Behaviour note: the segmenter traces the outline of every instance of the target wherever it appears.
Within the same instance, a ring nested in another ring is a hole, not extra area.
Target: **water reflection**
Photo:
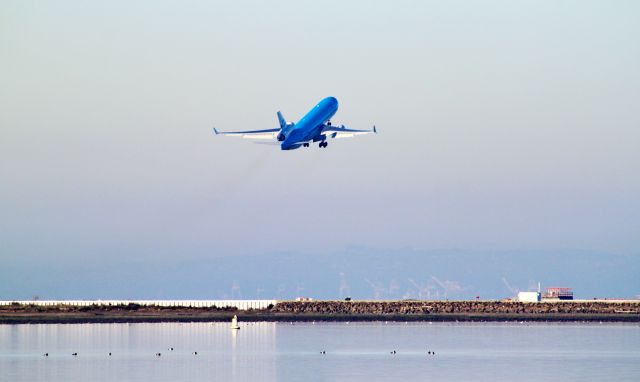
[[[192,380],[276,380],[275,357],[276,323],[241,323],[241,330],[231,330],[227,323],[159,323],[155,324],[95,324],[61,325],[0,325],[0,380],[15,381],[41,381],[134,380],[172,381],[187,379]],[[77,358],[70,355],[77,352]]]
[[[0,381],[179,381],[183,380],[198,381],[313,381],[336,380],[363,381],[388,380],[421,381],[426,378],[445,381],[476,380],[489,376],[495,381],[581,380],[585,381],[640,380],[640,329],[639,325],[515,324],[447,324],[341,323],[307,324],[241,323],[241,330],[231,330],[228,323],[158,323],[152,324],[8,325],[0,325]],[[437,355],[429,356],[427,351],[436,351]]]

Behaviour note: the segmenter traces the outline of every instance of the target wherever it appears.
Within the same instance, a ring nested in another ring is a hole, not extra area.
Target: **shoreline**
[[[528,303],[493,301],[413,301],[315,301],[311,302],[279,301],[265,309],[254,309],[242,310],[232,307],[221,308],[211,307],[172,307],[129,305],[107,305],[73,306],[66,305],[42,306],[19,304],[0,306],[0,324],[116,323],[204,322],[229,322],[235,314],[241,322],[347,322],[391,321],[400,322],[501,322],[508,321],[549,322],[640,322],[640,302],[574,302]]]
[[[622,315],[618,316],[604,315],[490,315],[439,314],[414,316],[398,315],[273,315],[269,314],[247,315],[237,313],[240,322],[377,322],[542,322],[557,323],[564,322],[587,323],[640,323],[640,317],[636,315]],[[45,324],[102,324],[125,323],[165,323],[176,322],[180,323],[197,322],[230,322],[233,314],[228,315],[105,315],[95,316],[73,315],[50,315],[0,316],[0,325]]]

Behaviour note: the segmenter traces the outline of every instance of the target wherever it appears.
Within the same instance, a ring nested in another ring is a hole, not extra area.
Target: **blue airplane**
[[[319,142],[319,148],[326,148],[328,145],[327,139],[347,138],[365,134],[377,133],[375,125],[372,130],[358,130],[346,128],[344,125],[338,127],[332,126],[330,119],[334,116],[338,109],[338,102],[336,98],[332,97],[327,97],[322,100],[305,115],[301,120],[296,123],[286,121],[280,111],[277,112],[280,128],[272,129],[248,131],[223,132],[213,129],[216,135],[223,135],[238,136],[247,139],[254,139],[261,140],[263,144],[268,142],[273,144],[280,145],[282,150],[291,150],[303,147],[309,147],[310,142]]]

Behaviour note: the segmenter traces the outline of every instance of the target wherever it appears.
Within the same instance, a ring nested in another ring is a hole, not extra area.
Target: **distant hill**
[[[356,299],[393,299],[412,298],[467,299],[479,296],[484,299],[511,297],[519,290],[535,290],[538,281],[544,286],[566,286],[574,288],[576,298],[611,297],[633,297],[640,294],[640,257],[568,249],[537,251],[478,251],[458,249],[438,250],[422,250],[404,249],[386,250],[361,247],[351,247],[342,251],[315,256],[292,253],[275,253],[171,262],[161,262],[153,264],[121,263],[94,265],[74,264],[57,264],[50,266],[26,264],[0,270],[0,299],[29,298],[36,294],[44,298],[287,298],[306,296],[322,299],[335,299],[350,296]]]

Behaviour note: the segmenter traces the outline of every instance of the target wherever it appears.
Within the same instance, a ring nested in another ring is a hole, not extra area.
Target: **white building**
[[[520,302],[540,302],[541,300],[541,293],[539,292],[519,292],[517,297],[517,301]]]

